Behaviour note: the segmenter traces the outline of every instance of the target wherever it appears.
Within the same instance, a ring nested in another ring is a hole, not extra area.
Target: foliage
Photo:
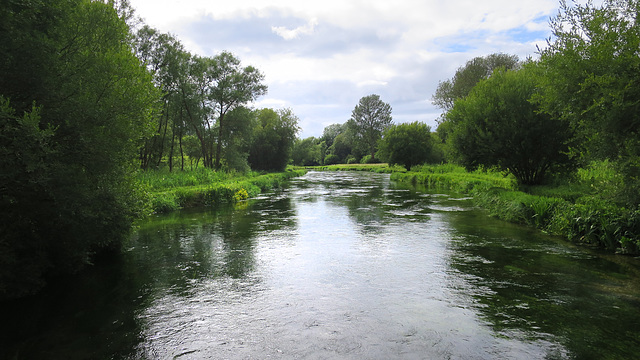
[[[412,166],[425,163],[432,159],[432,144],[430,127],[423,123],[417,121],[412,123],[393,125],[386,129],[379,143],[379,150],[376,156],[386,161],[391,164],[402,164],[408,171]]]
[[[195,171],[177,172],[155,171],[144,172],[139,174],[139,180],[146,188],[149,193],[150,210],[157,213],[172,211],[187,207],[208,206],[224,203],[234,203],[248,199],[257,195],[262,191],[279,187],[289,178],[303,175],[306,170],[298,170],[260,175],[256,173],[239,174],[216,171],[207,168],[203,168]]]
[[[553,119],[548,114],[540,113],[535,105],[529,101],[537,87],[537,67],[530,65],[519,71],[497,71],[489,78],[480,82],[465,99],[458,100],[446,117],[451,127],[451,132],[447,141],[451,143],[461,164],[470,169],[480,166],[494,167],[510,172],[523,184],[540,184],[549,170],[561,170],[571,162],[567,154],[572,133],[570,127],[564,122]]]
[[[526,187],[526,191],[518,191],[518,185],[514,179],[493,171],[480,171],[468,172],[462,167],[450,164],[413,167],[413,171],[404,173],[392,172],[391,180],[423,184],[432,189],[445,189],[472,195],[475,203],[488,211],[491,215],[507,221],[533,226],[549,233],[562,236],[573,242],[607,249],[612,252],[627,254],[640,254],[640,211],[621,207],[603,197],[600,191],[607,186],[616,186],[610,182],[611,172],[602,169],[607,167],[606,163],[598,163],[579,171],[581,175],[572,183],[567,183],[559,187]],[[593,184],[600,184],[590,192],[577,192],[573,189],[587,189]]]
[[[574,150],[589,161],[595,159],[610,159],[624,177],[624,186],[620,189],[628,205],[635,206],[640,199],[640,140],[640,86],[640,58],[637,53],[640,42],[640,24],[638,20],[640,5],[639,0],[605,0],[599,8],[590,1],[585,4],[561,2],[560,13],[550,22],[554,37],[546,49],[541,51],[541,63],[544,68],[545,77],[541,87],[542,91],[536,99],[545,111],[568,121],[577,129],[581,146]]]
[[[390,166],[387,164],[382,163],[366,164],[354,163],[352,164],[342,164],[330,165],[311,167],[306,167],[306,169],[311,169],[321,171],[359,171],[379,173],[387,173],[404,172],[405,170],[404,168],[397,166]]]
[[[364,146],[373,159],[374,159],[378,141],[381,137],[382,132],[392,123],[391,106],[381,100],[379,95],[373,94],[361,98],[352,112],[351,123],[359,140]]]
[[[448,111],[453,108],[455,100],[464,98],[470,93],[472,88],[480,81],[489,77],[496,69],[516,69],[520,66],[518,56],[499,53],[495,54],[491,54],[485,57],[477,57],[469,61],[463,66],[458,68],[453,78],[440,82],[439,83],[435,93],[432,97],[432,102],[443,110]]]
[[[298,123],[298,119],[293,113],[291,109],[285,109],[276,111],[271,109],[263,109],[258,111],[257,116],[257,124],[254,132],[255,136],[249,154],[249,162],[253,170],[274,171],[283,171],[286,167],[289,161],[296,136],[299,130]]]
[[[304,139],[296,139],[293,147],[292,156],[293,165],[302,166],[315,166],[324,164],[325,156],[325,152],[327,147],[325,142],[321,138],[319,139],[312,137]]]
[[[477,170],[473,172],[466,171],[463,167],[451,164],[443,165],[429,165],[413,167],[412,171],[408,171],[405,173],[392,173],[391,179],[395,181],[400,181],[423,185],[427,186],[428,188],[443,189],[459,192],[468,193],[472,191],[478,191],[495,187],[499,187],[507,189],[515,189],[517,186],[516,181],[511,177],[506,177],[501,172]]]
[[[83,0],[9,1],[1,13],[0,71],[5,74],[0,81],[0,94],[10,99],[16,114],[29,114],[17,118],[4,99],[2,107],[4,137],[22,141],[34,141],[29,145],[11,141],[3,142],[3,164],[16,164],[1,182],[3,209],[2,219],[4,252],[12,257],[2,257],[0,297],[18,296],[35,290],[44,283],[43,277],[76,271],[89,262],[93,253],[107,249],[118,249],[123,238],[127,236],[132,222],[141,212],[140,190],[131,179],[132,165],[138,147],[146,136],[152,132],[152,117],[156,110],[156,102],[160,95],[153,85],[150,75],[131,51],[129,27],[109,2]],[[12,200],[9,194],[16,188],[32,195]],[[16,283],[19,274],[29,274]],[[34,100],[39,110],[33,110]]]
[[[51,127],[40,130],[41,120],[38,111],[35,107],[21,117],[16,116],[8,101],[0,96],[0,215],[2,219],[0,226],[0,291],[1,298],[8,295],[20,296],[24,292],[40,286],[49,261],[40,249],[48,247],[47,235],[52,215],[49,208],[41,206],[43,200],[52,201],[48,187],[52,169],[49,163],[50,158],[55,155],[51,143],[54,132]]]
[[[162,112],[156,134],[153,138],[149,139],[141,151],[141,166],[145,169],[159,167],[162,160],[166,157],[172,170],[174,153],[179,151],[182,162],[181,169],[184,170],[184,150],[181,141],[187,136],[195,136],[198,140],[200,155],[204,166],[220,169],[223,164],[232,169],[246,170],[247,143],[251,138],[251,127],[248,123],[249,112],[244,106],[267,92],[267,87],[263,83],[265,76],[252,66],[242,67],[239,59],[230,53],[224,52],[212,57],[200,57],[188,53],[177,39],[171,35],[160,33],[156,30],[144,25],[138,32],[135,43],[138,56],[153,74],[156,85],[164,91]]]

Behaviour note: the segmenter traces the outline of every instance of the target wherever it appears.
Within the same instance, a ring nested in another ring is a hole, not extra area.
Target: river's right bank
[[[383,164],[353,165],[338,165],[314,167],[315,170],[353,170],[391,173],[391,180],[425,186],[431,189],[441,189],[472,195],[476,205],[487,210],[491,215],[510,222],[532,226],[550,234],[561,236],[572,242],[586,246],[601,248],[609,252],[632,255],[640,255],[640,210],[619,205],[614,198],[621,180],[608,162],[598,162],[577,171],[574,177],[560,180],[547,185],[520,187],[514,177],[496,171],[484,170],[469,172],[462,167],[450,164],[417,166],[408,171],[401,167],[390,167]]]
[[[452,165],[426,166],[415,168],[408,172],[394,172],[391,176],[392,180],[426,185],[431,188],[439,188],[471,194],[477,205],[487,210],[491,215],[507,221],[533,226],[548,233],[564,237],[572,242],[588,246],[602,248],[611,252],[637,255],[640,251],[640,211],[616,204],[614,197],[617,180],[616,176],[607,163],[598,163],[577,172],[574,178],[549,185],[519,187],[515,179],[497,172],[487,171],[466,172],[464,168]]]

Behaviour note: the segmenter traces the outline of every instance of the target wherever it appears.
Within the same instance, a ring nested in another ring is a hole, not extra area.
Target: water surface
[[[637,357],[640,349],[640,284],[637,259],[602,255],[523,227],[495,220],[473,207],[469,199],[453,194],[424,193],[390,182],[387,174],[314,172],[293,180],[288,188],[230,208],[189,210],[152,218],[140,226],[119,261],[101,266],[15,308],[11,315],[3,315],[14,331],[4,352],[8,358],[113,359],[478,359],[628,359]]]

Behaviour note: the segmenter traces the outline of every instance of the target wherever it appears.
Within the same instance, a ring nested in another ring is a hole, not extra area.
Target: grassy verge
[[[385,163],[379,163],[377,164],[341,164],[320,166],[316,166],[304,167],[304,169],[323,171],[361,171],[381,173],[387,173],[406,172],[403,166],[390,166]]]
[[[187,207],[206,206],[222,203],[232,203],[245,200],[267,190],[280,187],[288,179],[302,175],[307,171],[302,169],[291,170],[279,173],[260,174],[254,172],[246,174],[217,172],[206,169],[192,171],[171,173],[162,171],[154,172],[142,172],[138,177],[140,184],[147,191],[149,211],[159,213],[176,210]]]
[[[428,166],[413,169],[409,172],[391,174],[393,180],[425,185],[435,189],[443,189],[470,194],[478,206],[488,210],[491,215],[507,221],[533,226],[548,233],[562,236],[573,242],[606,249],[612,252],[628,254],[640,254],[640,210],[629,209],[616,205],[613,198],[620,181],[607,163],[599,163],[578,171],[576,179],[552,186],[538,186],[519,189],[514,179],[495,172],[478,171],[474,172],[466,172],[463,168],[452,165]]]

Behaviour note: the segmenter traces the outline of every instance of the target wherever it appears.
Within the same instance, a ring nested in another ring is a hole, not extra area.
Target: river
[[[575,246],[540,232],[491,218],[461,195],[422,191],[389,181],[389,175],[352,172],[310,172],[282,189],[237,205],[214,209],[193,209],[153,217],[139,226],[118,260],[100,263],[88,271],[53,286],[39,296],[2,308],[3,334],[1,357],[9,359],[604,359],[630,359],[640,357],[640,267],[637,258],[608,255]]]

